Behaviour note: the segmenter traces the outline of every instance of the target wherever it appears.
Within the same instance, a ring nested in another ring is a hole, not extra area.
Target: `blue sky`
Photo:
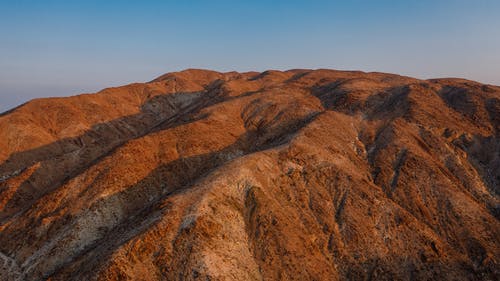
[[[392,72],[421,78],[444,77],[463,77],[482,82],[500,85],[500,0],[414,0],[348,1],[296,0],[240,1],[236,0],[132,1],[97,1],[93,0],[71,1],[50,1],[0,0],[0,112],[36,97],[61,96],[97,91],[105,87],[148,81],[163,73],[190,68],[205,68],[223,71],[236,71],[301,68],[324,68]]]

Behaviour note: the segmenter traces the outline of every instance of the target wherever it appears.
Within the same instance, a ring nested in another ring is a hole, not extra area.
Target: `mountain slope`
[[[460,79],[421,80],[389,74],[319,70],[268,71],[261,73],[221,73],[203,70],[187,70],[164,75],[150,82],[108,89],[95,94],[63,98],[34,100],[0,116],[0,257],[4,262],[0,274],[4,280],[314,280],[362,279],[403,280],[413,279],[494,280],[499,278],[500,240],[500,88]]]

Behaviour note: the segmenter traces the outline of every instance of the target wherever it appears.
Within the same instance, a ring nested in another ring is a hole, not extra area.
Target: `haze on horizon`
[[[203,68],[221,71],[236,71],[303,68],[324,68],[388,72],[420,78],[459,77],[500,86],[500,1],[491,0],[475,1],[459,0],[383,1],[287,1],[283,0],[269,1],[105,1],[20,1],[0,1],[0,113],[33,98],[53,96],[66,96],[134,82],[148,81],[164,73],[189,68]]]

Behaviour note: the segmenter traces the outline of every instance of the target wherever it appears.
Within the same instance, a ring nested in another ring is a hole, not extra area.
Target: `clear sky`
[[[390,72],[422,78],[443,77],[462,77],[482,82],[500,85],[500,0],[351,0],[347,1],[297,0],[250,0],[246,1],[230,0],[135,1],[69,0],[51,1],[0,0],[0,112],[36,97],[60,96],[97,91],[105,87],[151,80],[162,73],[190,68],[205,68],[223,71],[235,70],[240,71],[254,70],[304,68],[326,68]]]

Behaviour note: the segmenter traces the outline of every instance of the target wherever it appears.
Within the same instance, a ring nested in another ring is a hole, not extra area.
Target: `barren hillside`
[[[239,73],[221,73],[204,70],[188,70],[164,75],[150,82],[106,89],[98,93],[64,98],[37,99],[0,115],[0,280],[439,280],[500,280],[500,87],[459,79],[420,80],[391,74],[318,70],[300,70]]]

